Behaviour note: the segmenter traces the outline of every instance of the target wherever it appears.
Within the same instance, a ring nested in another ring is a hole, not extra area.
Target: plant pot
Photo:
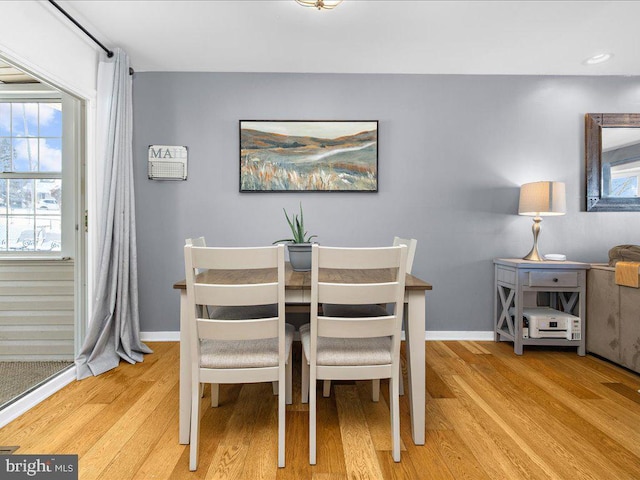
[[[287,245],[289,252],[289,258],[293,271],[311,271],[311,243],[292,243]]]

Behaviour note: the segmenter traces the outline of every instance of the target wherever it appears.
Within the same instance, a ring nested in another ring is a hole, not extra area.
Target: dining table
[[[426,372],[425,363],[425,302],[426,292],[433,289],[431,284],[411,274],[407,274],[405,284],[405,302],[406,316],[405,333],[408,379],[408,390],[410,410],[412,438],[416,445],[425,445]],[[189,311],[186,288],[186,279],[174,283],[173,288],[180,291],[180,343],[179,444],[188,444],[190,440],[191,388],[190,332]],[[276,275],[275,270],[254,269],[237,271],[207,270],[199,274],[196,281],[200,283],[220,283],[227,284],[271,281]],[[311,271],[294,271],[287,261],[285,268],[285,302],[289,305],[309,305],[311,301]],[[392,275],[391,270],[350,270],[348,274],[338,270],[322,272],[319,275],[328,275],[338,283],[343,275],[348,275],[342,279],[347,283],[356,276],[362,281],[373,283],[388,281]]]

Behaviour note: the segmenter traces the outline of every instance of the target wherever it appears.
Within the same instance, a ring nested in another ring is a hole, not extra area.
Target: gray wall
[[[616,244],[640,243],[640,213],[585,213],[584,114],[588,112],[640,112],[640,80],[633,77],[565,77],[283,74],[135,73],[134,86],[134,146],[141,326],[142,331],[177,331],[179,327],[179,300],[171,284],[184,277],[182,249],[186,237],[205,235],[210,246],[262,246],[289,234],[281,208],[293,211],[302,200],[308,229],[325,246],[377,246],[390,244],[394,235],[419,239],[413,273],[435,285],[427,295],[427,330],[491,331],[492,327],[494,257],[522,257],[532,247],[531,218],[517,216],[519,184],[541,180],[566,181],[567,215],[543,219],[540,243],[541,253],[565,253],[570,260],[606,262],[608,249]],[[379,120],[379,193],[239,193],[239,119],[318,119]],[[147,147],[151,144],[186,145],[189,149],[189,180],[184,182],[148,181],[146,174]]]

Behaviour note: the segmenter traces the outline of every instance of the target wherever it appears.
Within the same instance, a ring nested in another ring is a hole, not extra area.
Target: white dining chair
[[[187,238],[185,241],[185,245],[189,245],[197,247],[206,247],[206,241],[204,236],[199,236],[201,237],[191,238]],[[198,269],[197,273],[201,273],[204,269]]]
[[[285,269],[283,245],[255,248],[210,248],[184,245],[187,296],[189,304],[189,327],[191,352],[192,390],[190,454],[190,471],[197,470],[200,417],[200,384],[278,382],[278,467],[285,467],[285,404],[287,392],[291,390],[291,347],[293,339],[294,327],[285,323]],[[255,283],[223,283],[199,283],[196,278],[200,270],[252,270],[256,269],[272,269],[277,272],[277,278]],[[204,307],[208,307],[209,316],[201,314],[206,311]]]
[[[190,245],[198,247],[206,247],[206,241],[204,236],[193,238],[187,238],[185,241],[185,245]],[[210,384],[211,394],[211,403],[212,407],[218,407],[219,391],[219,386],[216,384]],[[292,396],[291,385],[287,385],[287,395],[286,399],[287,404],[292,404]],[[276,396],[278,392],[278,382],[273,382],[273,392]],[[203,398],[205,393],[204,389],[205,384],[203,383],[200,388],[200,394]],[[206,306],[202,312],[211,317],[208,306]],[[197,273],[201,273],[204,269],[198,269]]]
[[[417,239],[408,239],[395,236],[393,242],[393,246],[402,245],[407,245],[407,252],[406,273],[411,275],[417,244]],[[405,301],[403,312],[403,324],[402,328],[404,332],[406,329],[407,321],[408,305]],[[404,382],[402,373],[400,373],[399,384],[400,395],[404,395]],[[379,396],[379,381],[376,389],[374,388],[375,396]]]
[[[407,246],[406,274],[411,274],[417,243],[417,239],[407,239],[395,236],[393,242],[393,246],[403,245]],[[372,382],[372,398],[375,402],[379,401],[379,397],[380,383],[379,379],[373,379]],[[323,397],[329,397],[330,395],[331,380],[325,380],[323,384]],[[399,380],[399,387],[400,395],[404,395],[404,382],[402,373],[400,373]],[[407,310],[408,310],[406,302],[404,305],[403,331],[406,324]]]
[[[310,464],[316,464],[316,380],[365,380],[389,378],[392,445],[393,461],[400,462],[399,405],[399,357],[404,296],[407,247],[403,245],[378,248],[341,248],[323,247],[313,244],[312,249],[311,294],[311,323],[301,326],[300,331],[302,347],[302,403],[309,403],[309,432]],[[358,283],[355,276],[349,276],[354,283],[338,283],[334,281],[320,280],[320,269],[360,270],[365,269],[390,269],[393,278],[381,283]],[[381,304],[391,305],[391,314]],[[319,304],[323,304],[323,313],[319,312]]]
[[[199,247],[206,247],[206,241],[204,235],[199,237],[185,239],[185,245],[189,245]],[[213,407],[218,407],[219,389],[218,384],[211,384],[211,403]],[[204,389],[205,385],[204,383],[200,385],[200,396],[204,397],[205,392]],[[203,311],[208,317],[208,307],[205,306]],[[198,269],[197,273],[201,273],[202,269]]]
[[[197,247],[206,247],[206,241],[204,235],[199,237],[192,238],[188,238],[185,240],[185,244]]]
[[[403,245],[407,245],[406,274],[412,274],[412,267],[414,260],[417,244],[417,239],[407,239],[395,236],[393,242],[393,246]]]

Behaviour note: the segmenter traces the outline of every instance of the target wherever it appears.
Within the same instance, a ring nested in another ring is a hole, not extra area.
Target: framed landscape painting
[[[333,191],[378,192],[378,121],[270,121],[240,120],[240,192],[320,192]]]

